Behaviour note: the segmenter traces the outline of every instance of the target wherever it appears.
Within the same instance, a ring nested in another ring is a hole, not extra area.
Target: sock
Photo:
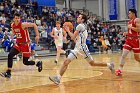
[[[122,71],[123,69],[124,68],[120,66],[119,69],[120,70]]]
[[[58,62],[58,59],[56,59],[54,60]]]
[[[66,52],[67,51],[62,52],[65,54]]]
[[[107,66],[111,66],[110,63],[107,63]]]
[[[61,79],[62,76],[60,74],[57,76],[59,80],[60,79]]]

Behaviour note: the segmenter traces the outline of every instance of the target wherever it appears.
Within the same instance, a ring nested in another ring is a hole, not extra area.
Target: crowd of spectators
[[[86,11],[67,9],[63,9],[61,10],[56,7],[50,7],[44,6],[38,7],[38,6],[37,2],[33,2],[29,4],[23,5],[18,2],[18,0],[14,0],[16,1],[14,3],[13,0],[1,0],[0,5],[0,40],[3,48],[5,45],[4,41],[8,40],[10,43],[8,47],[11,46],[12,43],[10,42],[14,42],[10,39],[10,30],[11,32],[10,25],[11,21],[12,23],[13,14],[16,13],[20,13],[22,17],[22,21],[25,22],[34,22],[37,24],[39,32],[41,37],[40,41],[47,46],[48,50],[49,49],[52,47],[54,47],[53,40],[50,35],[50,31],[51,32],[53,27],[55,27],[55,23],[56,21],[60,21],[62,24],[67,21],[69,21],[73,23],[74,27],[76,27],[76,20],[77,16],[82,12],[83,13]],[[91,15],[90,16],[87,12],[88,18],[88,23],[87,21],[88,27],[88,33],[87,44],[89,48],[90,51],[95,52],[96,52],[96,50],[103,53],[104,49],[103,45],[102,47],[102,42],[100,39],[101,36],[103,36],[105,42],[108,47],[108,49],[105,49],[106,51],[109,50],[115,51],[117,50],[121,50],[123,45],[124,41],[123,33],[120,26],[118,25],[114,25],[109,23],[103,22],[100,20],[98,20],[97,16]],[[30,33],[32,30],[33,29],[30,29]]]

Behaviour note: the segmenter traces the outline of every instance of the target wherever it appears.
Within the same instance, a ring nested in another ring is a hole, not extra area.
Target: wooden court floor
[[[68,68],[62,79],[62,81],[60,85],[56,85],[49,80],[48,77],[54,75],[58,73],[59,69],[62,64],[65,57],[62,56],[58,65],[57,66],[54,62],[54,57],[46,57],[38,58],[43,61],[43,70],[42,72],[38,72],[36,67],[34,66],[24,66],[21,61],[17,62],[15,61],[14,63],[12,75],[11,79],[7,79],[0,77],[0,93],[140,93],[140,64],[134,60],[133,55],[131,52],[126,59],[126,63],[124,69],[123,75],[122,77],[118,77],[113,74],[109,71],[107,67],[92,67],[83,59],[79,59],[72,62]],[[119,60],[121,53],[113,53],[109,54],[94,54],[93,56],[95,61],[98,62],[114,62],[115,64],[115,68],[117,69],[119,64]],[[7,62],[5,61],[0,61],[0,71],[4,71],[6,68]]]

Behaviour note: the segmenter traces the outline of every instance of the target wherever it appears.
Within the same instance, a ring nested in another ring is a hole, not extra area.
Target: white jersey
[[[76,28],[76,30],[80,31],[79,32],[78,36],[76,38],[76,43],[75,48],[79,49],[77,50],[81,49],[82,44],[83,45],[86,45],[86,41],[88,34],[87,30],[87,26],[84,24],[79,24]]]
[[[62,40],[63,40],[63,31],[61,27],[59,30],[55,27],[54,30],[54,35],[58,37],[59,38],[55,40],[59,40],[57,41]]]
[[[76,28],[77,31],[78,29],[79,33],[76,38],[76,43],[75,41],[76,44],[74,50],[71,50],[71,52],[68,56],[68,59],[72,61],[73,59],[78,58],[78,55],[82,55],[82,57],[84,57],[88,62],[92,60],[93,60],[92,56],[91,56],[88,48],[86,44],[86,40],[88,35],[87,28],[88,27],[84,24],[79,24]]]
[[[54,43],[55,42],[56,47],[61,46],[62,48],[63,44],[63,31],[61,27],[59,30],[55,27],[54,30],[54,36],[57,36],[58,38],[59,39],[55,39]]]

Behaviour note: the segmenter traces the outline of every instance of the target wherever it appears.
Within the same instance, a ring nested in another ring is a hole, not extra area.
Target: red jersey
[[[30,42],[30,39],[28,30],[26,30],[22,29],[22,22],[21,22],[17,25],[14,24],[16,23],[13,23],[12,28],[16,36],[16,42],[19,43],[23,43]]]
[[[140,36],[140,33],[135,31],[131,29],[128,29],[128,36],[133,37]],[[135,22],[136,18],[131,20],[128,22],[128,25],[131,25],[132,27],[136,27],[136,23]]]

